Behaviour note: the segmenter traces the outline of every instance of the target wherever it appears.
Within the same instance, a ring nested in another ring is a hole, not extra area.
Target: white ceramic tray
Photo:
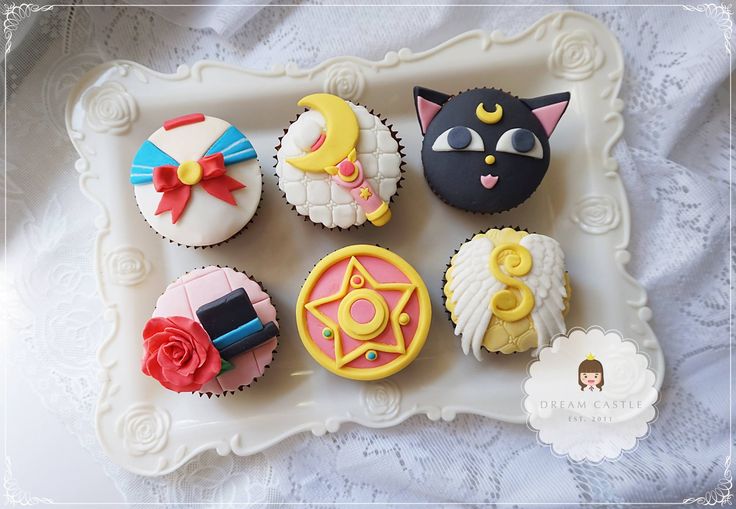
[[[628,204],[611,149],[623,131],[622,102],[617,97],[623,74],[622,53],[613,35],[593,18],[577,13],[559,13],[542,18],[522,34],[509,38],[498,33],[468,32],[420,54],[403,48],[376,62],[350,57],[334,58],[306,71],[290,64],[267,71],[251,71],[216,62],[200,62],[163,75],[132,62],[112,61],[94,69],[74,88],[67,106],[67,128],[80,157],[77,164],[82,192],[100,206],[94,250],[99,288],[112,329],[98,353],[103,382],[97,410],[97,431],[103,447],[116,462],[136,473],[154,475],[170,472],[201,451],[214,448],[221,454],[253,454],[293,434],[308,430],[317,435],[336,431],[344,421],[371,427],[391,427],[418,413],[446,421],[465,411],[511,422],[524,422],[522,385],[530,355],[487,355],[484,363],[463,355],[443,308],[441,284],[446,262],[461,242],[477,231],[496,225],[517,225],[558,238],[566,253],[573,290],[568,326],[615,328],[634,340],[650,358],[660,385],[664,369],[661,350],[647,322],[651,316],[645,292],[625,270],[630,221]],[[529,201],[510,212],[493,216],[468,214],[445,205],[433,195],[423,179],[420,162],[420,132],[413,107],[412,88],[416,83],[452,94],[473,86],[497,86],[526,97],[570,90],[572,103],[551,139],[552,159],[545,181]],[[297,336],[293,309],[301,284],[311,268],[325,253],[352,243],[376,243],[393,250],[414,265],[430,288],[434,319],[425,348],[413,365],[387,380],[370,383],[353,382],[331,374],[312,361]],[[279,350],[266,376],[249,389],[220,399],[168,392],[140,372],[141,330],[164,286],[186,271],[208,264],[230,265],[247,271],[264,282],[279,312],[281,332]],[[272,165],[278,136],[299,110],[295,102],[305,94],[325,90],[367,105],[391,119],[406,147],[405,182],[393,206],[393,220],[381,229],[368,225],[356,230],[337,232],[314,226],[293,213],[278,191]],[[242,235],[217,248],[189,249],[164,241],[146,226],[138,211],[128,179],[130,159],[141,142],[166,119],[195,111],[221,117],[240,127],[254,143],[266,177],[260,214]]]

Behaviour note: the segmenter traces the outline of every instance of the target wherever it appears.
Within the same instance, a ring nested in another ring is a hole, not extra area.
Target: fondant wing
[[[457,320],[454,334],[462,336],[461,342],[464,353],[468,354],[471,348],[475,357],[481,361],[481,346],[492,316],[490,305],[491,297],[505,286],[497,280],[489,270],[489,258],[494,246],[493,241],[485,236],[480,235],[463,245],[453,259],[449,287],[451,291],[450,297],[454,305],[454,314]]]
[[[531,234],[521,239],[520,244],[529,250],[533,260],[532,268],[526,276],[520,278],[529,288],[535,296],[535,305],[532,311],[531,316],[537,333],[538,343],[538,349],[549,344],[551,338],[555,335],[566,331],[563,313],[565,306],[564,300],[566,296],[564,260],[564,254],[558,242],[551,238],[543,235]]]

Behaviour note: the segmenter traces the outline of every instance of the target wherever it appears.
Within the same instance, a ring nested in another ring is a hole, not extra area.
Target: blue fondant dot
[[[535,139],[534,135],[531,131],[524,129],[518,129],[513,133],[512,138],[512,145],[515,150],[519,152],[526,153],[533,149],[535,143]]]
[[[471,134],[467,127],[453,127],[449,132],[447,137],[447,141],[449,146],[454,149],[459,150],[466,148],[471,142]]]

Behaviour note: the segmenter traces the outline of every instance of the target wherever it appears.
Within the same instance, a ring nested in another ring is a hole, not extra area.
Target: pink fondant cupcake
[[[158,300],[152,317],[146,324],[143,331],[144,356],[142,362],[143,373],[154,378],[164,387],[176,392],[193,392],[217,396],[243,389],[262,375],[272,360],[279,332],[275,309],[269,296],[258,283],[243,273],[232,269],[210,266],[187,273],[168,286]]]

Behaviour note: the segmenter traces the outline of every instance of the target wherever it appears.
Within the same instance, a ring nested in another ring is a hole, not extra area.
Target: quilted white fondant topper
[[[329,228],[346,228],[363,224],[366,220],[377,226],[385,225],[391,219],[390,200],[396,192],[401,175],[401,155],[399,145],[394,133],[377,115],[363,107],[331,94],[317,93],[303,97],[297,104],[310,108],[300,115],[287,129],[278,148],[276,172],[279,178],[279,187],[285,193],[287,201],[295,206],[297,212]]]
[[[332,94],[319,93],[309,95],[301,99],[297,104],[321,111],[325,121],[325,129],[320,131],[316,139],[308,148],[309,153],[301,156],[287,159],[288,163],[301,170],[315,172],[324,171],[331,175],[335,183],[349,191],[354,200],[365,212],[367,219],[377,226],[382,226],[390,220],[391,212],[387,204],[366,179],[362,165],[357,157],[356,147],[359,137],[359,126],[356,116],[346,101]]]

